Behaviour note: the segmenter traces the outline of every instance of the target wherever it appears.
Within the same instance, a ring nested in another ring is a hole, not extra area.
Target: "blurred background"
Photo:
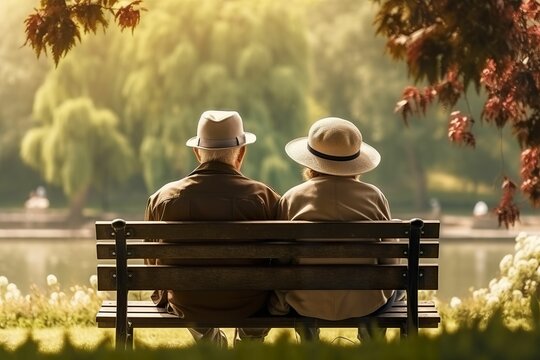
[[[519,230],[538,231],[534,210],[519,195],[517,201],[523,221],[511,230],[499,229],[492,210],[498,202],[503,173],[519,181],[519,147],[509,135],[477,121],[472,131],[477,135],[477,149],[460,148],[447,142],[447,116],[455,109],[431,108],[425,118],[411,118],[409,127],[392,111],[404,87],[411,83],[404,64],[392,62],[384,52],[384,39],[376,36],[373,22],[376,6],[370,1],[344,0],[175,0],[145,1],[146,11],[133,34],[110,27],[106,34],[88,35],[55,67],[50,56],[38,58],[24,43],[24,20],[38,0],[1,0],[0,5],[0,273],[24,289],[35,283],[42,284],[51,272],[67,285],[85,282],[96,271],[92,221],[117,217],[142,220],[147,197],[167,182],[186,176],[196,164],[184,141],[195,134],[199,114],[208,109],[235,109],[243,116],[246,130],[258,134],[258,141],[249,147],[244,174],[267,183],[281,193],[301,181],[301,169],[285,156],[284,145],[293,138],[306,135],[311,123],[324,116],[339,116],[354,122],[362,132],[365,141],[377,148],[383,157],[380,166],[362,179],[375,184],[387,195],[395,218],[415,216],[442,219],[441,275],[446,288],[440,290],[441,298],[466,294],[470,286],[484,286],[497,273],[499,260],[513,249],[513,239]],[[482,97],[471,91],[463,107],[480,119]],[[71,262],[63,263],[67,252]]]

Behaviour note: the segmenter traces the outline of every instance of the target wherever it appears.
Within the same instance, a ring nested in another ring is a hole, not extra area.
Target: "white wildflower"
[[[487,289],[483,288],[482,289],[476,290],[473,293],[473,297],[475,300],[479,299],[487,294]]]
[[[21,297],[21,293],[18,288],[14,287],[14,288],[12,287],[5,295],[5,300],[8,301],[12,301],[19,300]]]
[[[512,284],[508,278],[507,277],[503,277],[497,282],[493,283],[490,287],[491,292],[494,296],[499,297],[510,290],[512,288]]]
[[[521,249],[515,253],[514,259],[514,263],[519,263],[517,262],[521,261],[526,258],[526,254],[524,250],[522,249]]]
[[[47,281],[48,286],[53,286],[58,284],[58,281],[56,276],[52,274],[49,274],[46,279]]]
[[[452,297],[450,303],[450,307],[456,309],[454,308],[458,308],[461,304],[462,302],[460,298],[458,297]]]
[[[90,297],[82,290],[77,290],[74,295],[71,301],[71,303],[73,306],[82,305],[86,305],[90,303]]]
[[[500,262],[499,266],[501,274],[506,274],[510,268],[512,264],[513,260],[513,255],[511,254],[507,254],[507,255],[503,257],[503,258]]]
[[[487,304],[490,305],[494,305],[498,303],[499,301],[499,297],[495,296],[497,295],[489,294],[487,297]]]
[[[520,301],[523,297],[523,295],[521,291],[516,289],[517,290],[513,290],[512,295],[514,299]]]
[[[6,287],[9,283],[8,278],[4,276],[0,276],[0,287]]]
[[[16,285],[17,284],[11,283],[9,283],[6,288],[9,293],[18,291],[18,289]]]
[[[59,299],[59,295],[58,292],[52,292],[48,301],[50,305],[55,305],[57,304]]]
[[[522,231],[522,232],[519,233],[516,238],[516,242],[521,242],[527,239],[528,238],[528,234],[527,233]]]
[[[89,281],[92,287],[97,287],[97,283],[98,279],[97,278],[97,274],[96,276],[95,274],[90,276]]]
[[[540,268],[539,264],[540,265],[538,260],[534,258],[532,258],[528,260],[528,266],[531,273],[531,275],[538,271]]]

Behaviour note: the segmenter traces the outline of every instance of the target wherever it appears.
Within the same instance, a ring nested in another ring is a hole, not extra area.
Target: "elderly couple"
[[[285,148],[286,154],[305,168],[305,182],[289,190],[281,197],[266,185],[243,176],[240,171],[246,152],[246,145],[256,142],[256,135],[244,131],[241,116],[235,111],[205,111],[198,122],[197,136],[187,141],[200,165],[185,178],[166,184],[149,198],[145,215],[146,220],[178,221],[231,220],[390,220],[390,214],[388,202],[382,192],[374,186],[358,180],[358,175],[371,170],[379,164],[380,156],[376,150],[364,142],[358,128],[349,121],[334,117],[320,119],[311,126],[308,136],[290,141]],[[271,314],[280,315],[296,312],[304,316],[333,320],[364,316],[377,311],[382,311],[395,300],[396,293],[391,291],[276,291],[272,293],[260,291],[210,292],[156,290],[151,297],[156,304],[167,307],[168,311],[186,319],[210,319],[247,317],[266,308]],[[196,328],[189,329],[196,341],[210,341],[222,346],[227,346],[227,338],[221,330],[216,328]],[[270,329],[238,329],[234,341],[256,340],[263,341]],[[303,340],[318,340],[319,328],[296,329]],[[358,337],[362,339],[371,335],[367,328],[359,328]],[[164,260],[147,258],[147,264],[168,264]]]

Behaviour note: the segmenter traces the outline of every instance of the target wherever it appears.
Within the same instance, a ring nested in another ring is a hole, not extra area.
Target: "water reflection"
[[[65,288],[77,284],[89,285],[89,277],[96,272],[96,259],[95,240],[91,239],[18,239],[14,240],[0,239],[0,274],[5,276],[19,287],[23,294],[28,293],[31,284],[36,284],[42,289],[47,288],[46,279],[47,274],[56,274],[61,286]]]
[[[96,272],[96,260],[95,239],[73,239],[69,240],[61,239],[46,240],[40,239],[20,239],[14,240],[0,239],[0,273],[16,284],[24,294],[28,293],[31,284],[37,284],[42,290],[46,288],[46,275],[55,274],[64,288],[77,284],[89,285],[89,277]],[[474,239],[470,240],[441,239],[440,244],[439,297],[444,300],[448,300],[453,296],[466,296],[470,287],[486,287],[491,279],[498,275],[498,265],[503,256],[513,252],[514,239],[491,241]]]
[[[439,298],[447,301],[453,296],[463,297],[469,295],[469,288],[473,287],[476,288],[487,287],[491,279],[499,275],[499,262],[507,253],[513,253],[515,242],[513,239],[491,241],[479,239],[467,239],[463,240],[449,239],[440,239],[439,282],[439,289],[438,294]]]

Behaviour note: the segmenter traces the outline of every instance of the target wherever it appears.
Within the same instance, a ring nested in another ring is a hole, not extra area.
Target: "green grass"
[[[140,331],[141,342],[137,342],[136,352],[117,352],[113,350],[109,331],[85,328],[74,328],[69,330],[65,339],[63,329],[36,330],[32,332],[33,340],[24,331],[12,332],[8,336],[13,345],[0,345],[0,359],[6,360],[59,359],[119,359],[139,360],[154,359],[166,360],[171,359],[207,360],[218,359],[293,360],[308,359],[312,360],[335,359],[390,359],[394,360],[409,359],[419,360],[444,359],[540,359],[540,331],[538,325],[529,331],[521,329],[511,330],[504,326],[500,317],[496,317],[495,321],[491,321],[482,331],[477,328],[462,328],[452,333],[446,332],[433,337],[423,335],[400,341],[389,341],[375,340],[359,346],[349,346],[348,342],[328,342],[299,344],[287,334],[283,335],[279,331],[273,335],[273,341],[265,344],[255,343],[244,343],[237,347],[226,350],[204,344],[180,347],[171,345],[169,341],[177,342],[186,337],[187,332],[167,331],[157,335],[160,342],[154,341],[151,347],[141,341],[148,336],[145,329]],[[0,338],[7,334],[0,331]]]
[[[62,350],[68,340],[76,349],[93,350],[104,344],[113,347],[114,329],[100,329],[96,327],[73,327],[71,328],[58,328],[24,329],[20,328],[6,329],[0,329],[0,346],[13,352],[28,340],[34,340],[40,352],[49,353],[56,353]],[[194,342],[187,329],[135,329],[135,336],[136,346],[147,348],[182,348],[192,346]],[[321,329],[321,338],[323,342],[346,346],[359,344],[355,329]],[[271,344],[285,337],[294,343],[299,342],[292,329],[272,329],[265,342]],[[387,335],[387,341],[395,341],[399,335],[396,329],[389,329]],[[234,329],[223,329],[229,339],[230,347],[234,336]]]

